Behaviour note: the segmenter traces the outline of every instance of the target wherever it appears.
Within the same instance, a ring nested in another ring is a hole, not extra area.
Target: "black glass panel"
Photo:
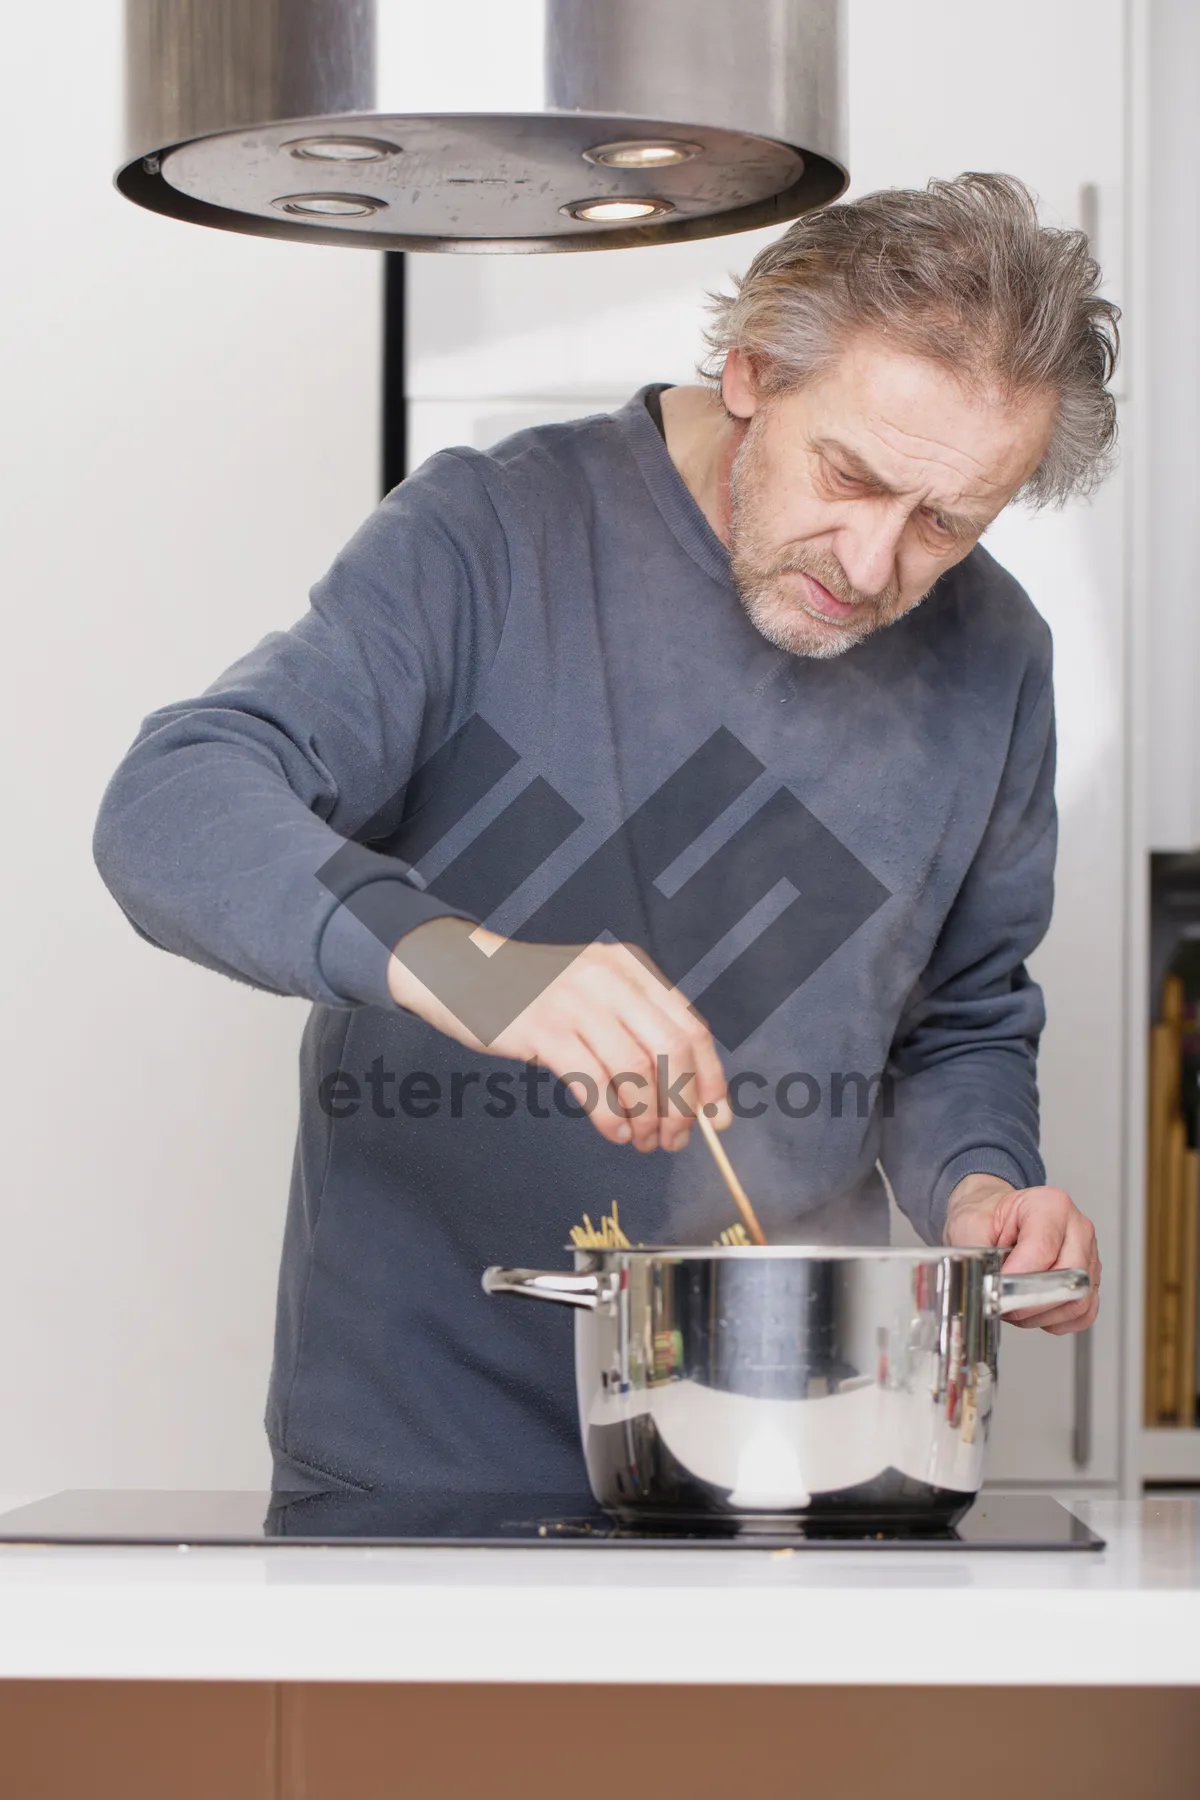
[[[1103,1541],[1056,1500],[1040,1495],[983,1495],[951,1529],[834,1529],[825,1521],[806,1530],[787,1520],[765,1518],[748,1523],[621,1525],[599,1510],[581,1509],[576,1495],[556,1504],[554,1495],[422,1494],[272,1494],[262,1491],[71,1490],[0,1515],[0,1543],[151,1544],[242,1545],[367,1542],[401,1545],[666,1548],[896,1548],[1067,1550],[1103,1548]]]

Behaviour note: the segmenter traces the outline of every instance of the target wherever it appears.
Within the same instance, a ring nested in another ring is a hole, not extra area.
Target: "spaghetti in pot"
[[[614,1200],[610,1214],[603,1215],[598,1226],[594,1226],[588,1214],[584,1214],[582,1223],[571,1228],[570,1235],[573,1244],[580,1249],[607,1248],[634,1248],[619,1223],[618,1203]],[[748,1247],[751,1241],[745,1227],[739,1222],[725,1229],[713,1243],[720,1247]]]

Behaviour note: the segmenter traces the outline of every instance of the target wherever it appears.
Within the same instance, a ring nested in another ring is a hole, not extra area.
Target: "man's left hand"
[[[1046,1308],[1027,1309],[1005,1315],[1012,1324],[1039,1327],[1057,1336],[1088,1328],[1097,1316],[1101,1270],[1093,1225],[1062,1189],[1046,1186],[1017,1189],[995,1176],[971,1175],[956,1185],[950,1197],[943,1241],[957,1247],[1012,1247],[1004,1263],[1005,1272],[1013,1274],[1060,1268],[1084,1268],[1091,1274],[1091,1292],[1086,1298]]]

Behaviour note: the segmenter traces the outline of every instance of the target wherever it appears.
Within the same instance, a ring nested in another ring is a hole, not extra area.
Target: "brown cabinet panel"
[[[1195,1800],[1200,1753],[1200,1695],[1194,1689],[664,1688],[535,1686],[73,1682],[0,1682],[0,1800],[481,1800],[611,1800],[614,1793],[689,1800],[800,1800],[927,1800],[933,1792],[969,1793],[973,1800],[1059,1800],[1086,1794],[1089,1800]]]
[[[650,1800],[802,1800],[930,1800],[930,1794],[969,1794],[972,1800],[1058,1800],[1085,1794],[1089,1800],[1196,1800],[1200,1747],[1200,1695],[1195,1690],[695,1688],[297,1685],[283,1692],[283,1800],[604,1800],[635,1794]]]
[[[33,1680],[0,1682],[0,1800],[278,1800],[278,1735],[279,1690],[268,1683],[227,1683]]]

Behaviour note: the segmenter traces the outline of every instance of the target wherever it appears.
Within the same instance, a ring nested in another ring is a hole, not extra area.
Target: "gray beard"
[[[823,624],[794,603],[783,599],[773,587],[743,585],[734,574],[734,584],[743,608],[754,627],[773,646],[788,653],[818,660],[832,659],[861,643],[892,620],[878,620],[873,609],[864,607],[865,618],[841,624]]]

